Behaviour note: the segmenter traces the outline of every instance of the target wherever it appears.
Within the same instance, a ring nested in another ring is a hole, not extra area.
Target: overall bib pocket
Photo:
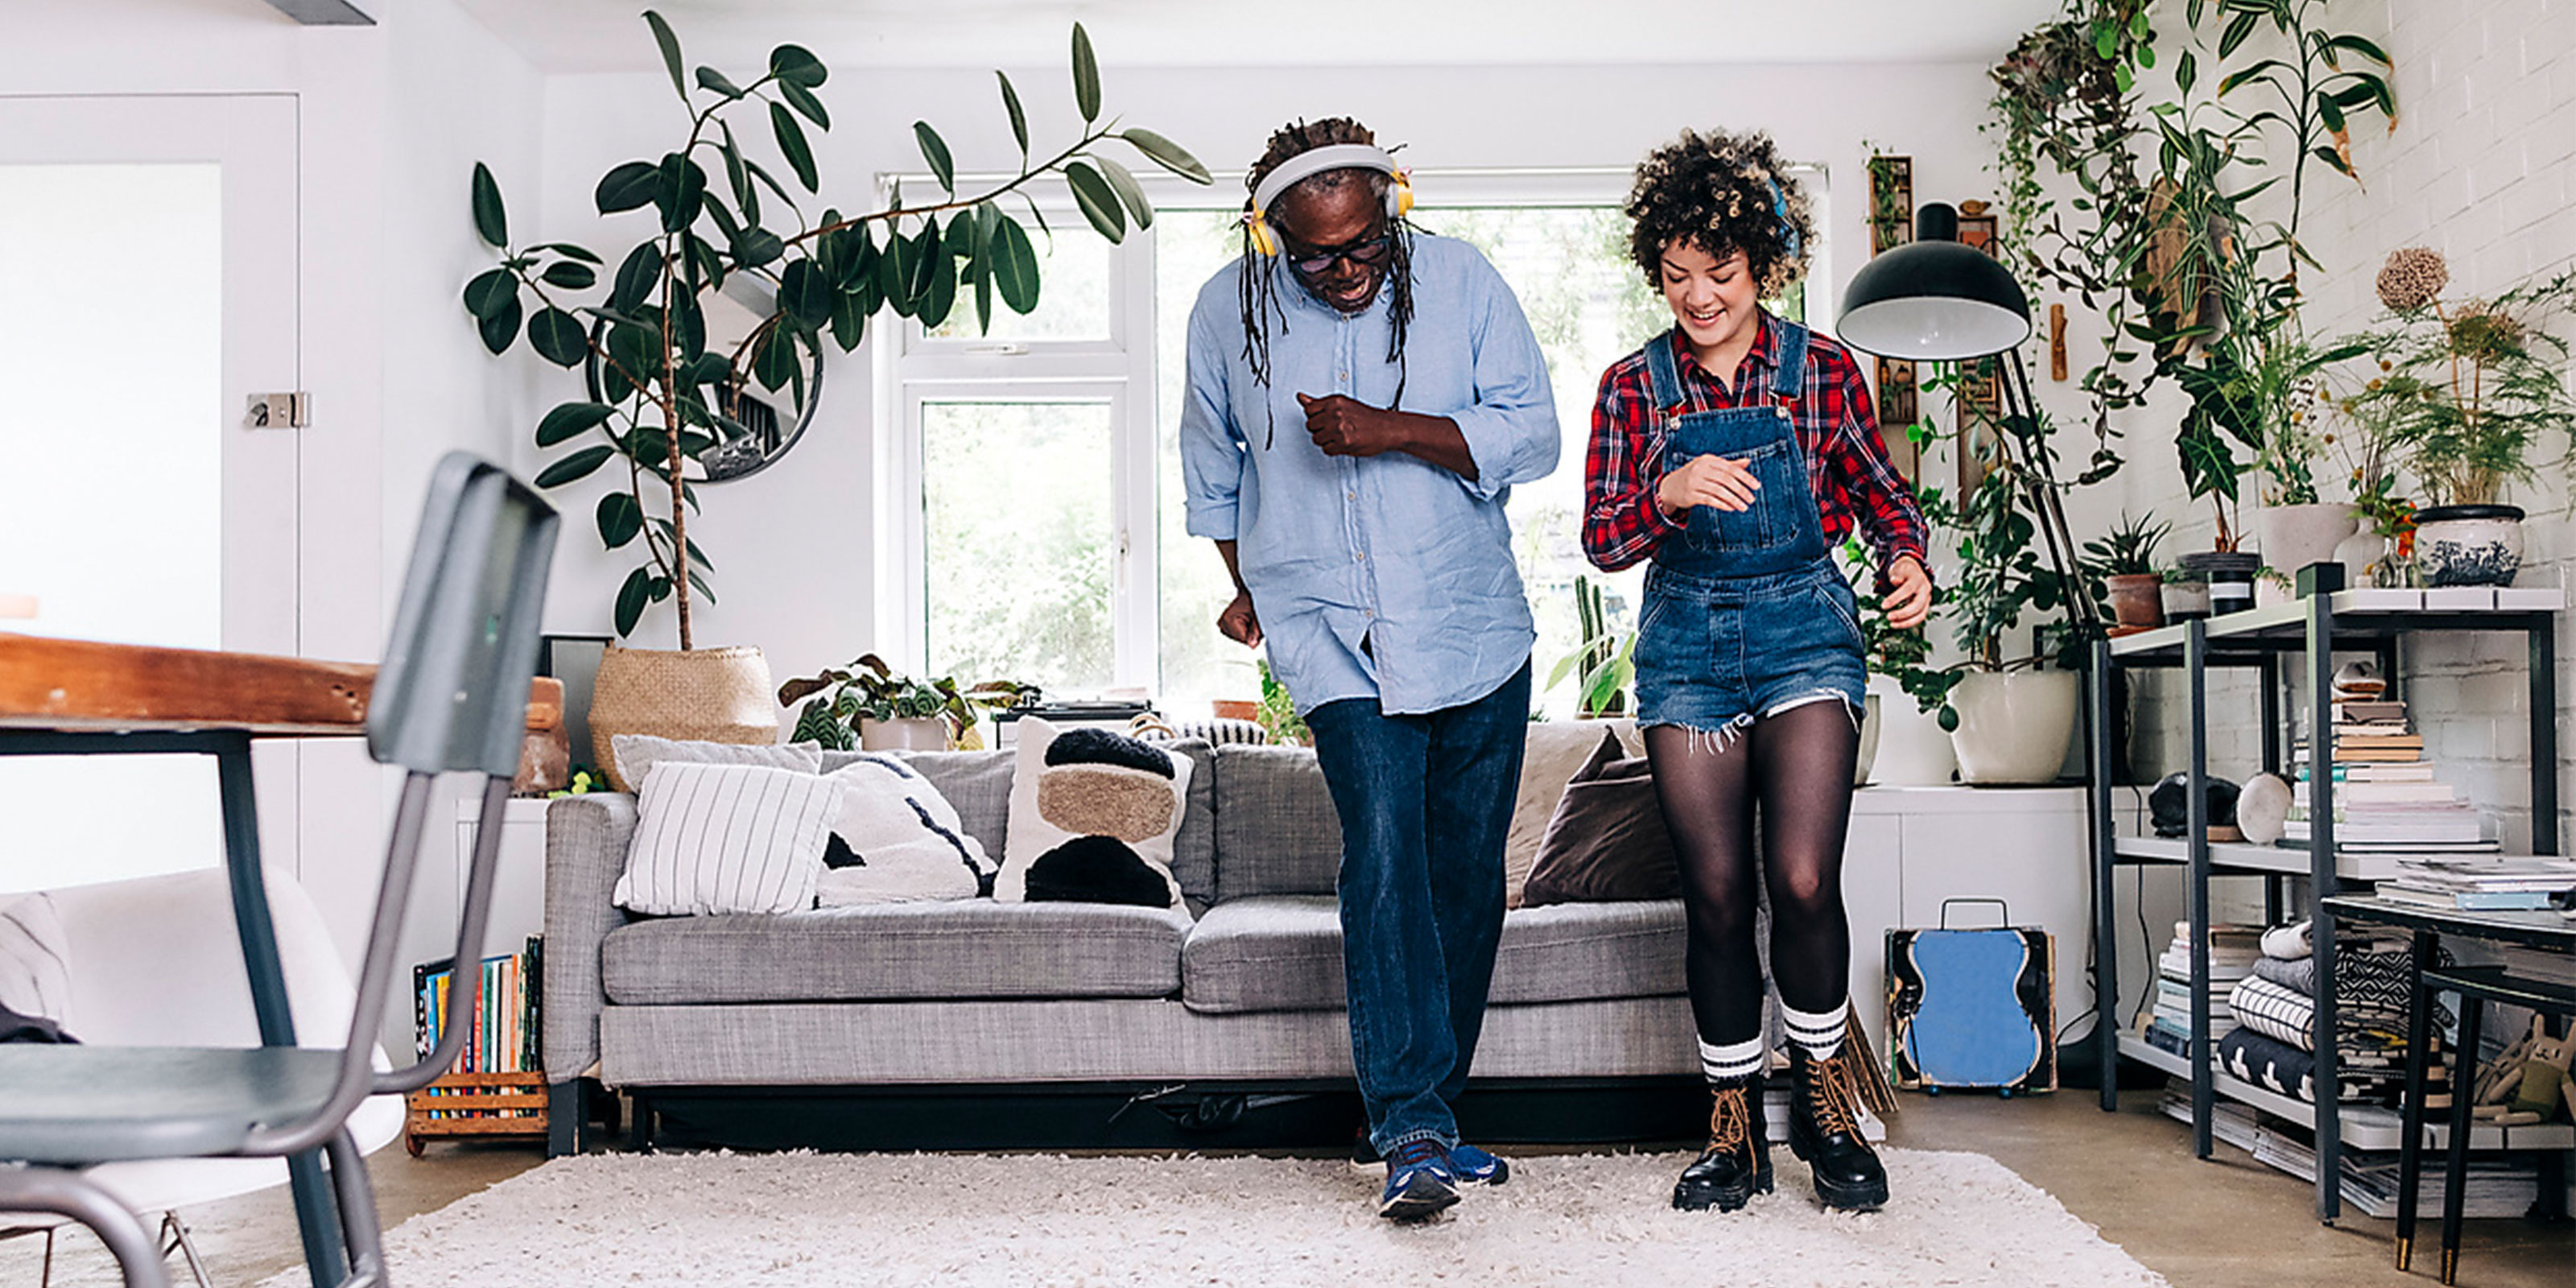
[[[1760,485],[1748,510],[1732,511],[1705,505],[1694,507],[1689,513],[1685,536],[1692,549],[1712,553],[1739,554],[1767,553],[1786,545],[1799,531],[1795,516],[1782,507],[1804,501],[1805,490],[1793,444],[1785,438],[1776,438],[1745,451],[1721,453],[1743,464]],[[1701,453],[1676,448],[1667,456],[1667,470],[1678,468]]]

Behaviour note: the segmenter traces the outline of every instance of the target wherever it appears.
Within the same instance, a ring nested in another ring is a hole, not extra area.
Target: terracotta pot
[[[1978,786],[2034,785],[2055,782],[2064,763],[2079,710],[2080,678],[2074,671],[2025,670],[2013,672],[1973,672],[1962,676],[1950,699],[1960,719],[1951,736],[1957,754],[1961,782]]]
[[[860,724],[861,749],[866,751],[907,750],[941,751],[949,749],[950,742],[946,720],[935,717],[902,717],[884,720],[863,717]]]
[[[2162,576],[2153,573],[2112,575],[2105,578],[2116,622],[2123,626],[2156,627],[2165,624]]]
[[[604,650],[596,675],[589,714],[594,756],[617,791],[635,790],[618,774],[611,741],[615,734],[648,734],[667,738],[743,744],[765,744],[778,740],[778,714],[770,672],[760,649],[744,646],[679,651],[628,649],[612,644]]]
[[[1217,699],[1212,702],[1212,713],[1215,718],[1236,720],[1257,721],[1260,707],[1258,701],[1238,699]]]
[[[2413,559],[2424,586],[2510,586],[2519,570],[2523,547],[2520,524],[2525,512],[2510,505],[2455,505],[2424,508],[2416,514]]]

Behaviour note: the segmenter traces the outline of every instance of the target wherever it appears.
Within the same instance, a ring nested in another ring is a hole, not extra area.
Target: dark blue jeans
[[[1342,825],[1343,849],[1338,881],[1348,1008],[1355,1068],[1375,1147],[1383,1154],[1420,1139],[1459,1143],[1452,1105],[1463,1090],[1481,1029],[1504,914],[1503,853],[1523,758],[1532,678],[1527,666],[1483,699],[1425,715],[1385,715],[1374,698],[1324,703],[1306,717]]]

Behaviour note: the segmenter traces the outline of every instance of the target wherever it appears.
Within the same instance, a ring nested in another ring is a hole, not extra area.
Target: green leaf
[[[1098,68],[1091,42],[1083,26],[1077,21],[1072,31],[1072,67],[1077,105],[1083,120],[1088,123],[1097,119],[1100,111],[1101,91]]]
[[[797,362],[795,346],[786,327],[771,327],[761,338],[749,355],[751,373],[763,388],[775,392],[795,376]]]
[[[470,313],[479,321],[498,316],[504,309],[516,306],[518,287],[517,279],[507,268],[493,268],[472,278],[464,289],[463,300]]]
[[[808,259],[797,259],[786,264],[780,275],[777,306],[785,313],[806,327],[819,327],[830,322],[835,292],[833,285],[817,265]]]
[[[728,101],[742,99],[747,92],[717,70],[708,66],[700,66],[696,71],[696,80],[701,87],[717,93]]]
[[[713,592],[706,582],[694,569],[687,574],[688,582],[710,606],[717,602]]]
[[[616,166],[602,178],[595,191],[595,202],[598,212],[603,215],[636,209],[653,202],[660,180],[660,167],[649,162],[633,161]]]
[[[702,210],[707,182],[705,171],[683,153],[666,154],[657,174],[654,202],[662,217],[662,226],[665,232],[677,233],[686,229],[695,222]]]
[[[795,83],[781,80],[777,84],[781,97],[800,114],[815,124],[817,128],[829,131],[830,125],[829,113],[817,96],[802,86]]]
[[[1011,125],[1014,137],[1023,155],[1024,165],[1029,153],[1030,139],[1024,110],[1013,85],[1006,73],[997,70],[996,74]]]
[[[2318,147],[2313,149],[2311,154],[2318,160],[2323,162],[2348,177],[2353,177],[2354,172],[2338,152],[2329,147]]]
[[[2338,35],[2325,40],[2325,47],[2330,50],[2347,50],[2359,53],[2385,66],[2393,66],[2393,62],[2381,47],[2362,37],[2355,35]]]
[[[721,257],[712,245],[692,232],[685,235],[685,245],[688,261],[695,269],[704,290],[720,289],[726,273]]]
[[[589,265],[568,261],[560,261],[548,266],[541,276],[547,284],[568,289],[587,289],[596,283],[596,272]]]
[[[935,328],[943,324],[954,307],[958,285],[958,275],[947,255],[935,255],[930,258],[934,265],[918,311],[919,320],[925,328]]]
[[[601,497],[595,512],[596,525],[604,547],[611,550],[619,548],[633,540],[642,530],[644,517],[642,509],[634,494],[624,491],[613,491]]]
[[[1005,305],[1024,316],[1035,308],[1039,297],[1039,276],[1034,248],[1024,228],[1014,219],[1004,215],[1000,221],[994,244],[996,254],[993,270],[995,286]]]
[[[1212,183],[1212,177],[1207,168],[1183,147],[1154,132],[1140,127],[1131,127],[1121,132],[1119,137],[1134,147],[1149,160],[1169,172],[1199,184]]]
[[[784,239],[766,229],[749,228],[732,241],[731,252],[737,265],[745,269],[755,268],[777,259],[785,253]]]
[[[829,70],[820,59],[803,47],[792,44],[782,44],[772,51],[769,63],[770,71],[780,82],[803,89],[810,89],[825,83]]]
[[[581,364],[589,356],[585,330],[570,313],[551,307],[545,307],[528,320],[527,333],[531,346],[545,359],[561,367],[570,368]]]
[[[1143,229],[1152,227],[1154,213],[1150,201],[1142,187],[1131,171],[1117,161],[1104,156],[1091,157],[1126,208],[1136,227]]]
[[[604,403],[575,401],[561,404],[549,411],[541,420],[535,432],[535,441],[540,448],[556,446],[606,422],[614,412],[614,408]]]
[[[2223,30],[2219,46],[2219,56],[2222,61],[2233,54],[2255,31],[2260,15],[2253,12],[2243,12],[2232,19]]]
[[[647,301],[659,283],[663,267],[662,253],[658,244],[648,241],[637,245],[621,264],[616,274],[609,302],[610,310],[622,313],[631,313]]]
[[[598,265],[603,262],[598,255],[579,245],[567,243],[545,243],[529,248],[532,251],[550,251],[574,260],[591,265]]]
[[[685,102],[689,94],[683,78],[681,49],[675,34],[665,20],[656,12],[647,9],[643,15],[651,29],[675,90]]]
[[[2188,94],[2195,85],[2198,73],[2197,60],[2192,50],[2185,48],[2181,54],[2176,71],[2177,86],[2184,94]]]
[[[494,315],[478,319],[478,327],[483,341],[490,352],[497,355],[506,351],[517,336],[522,316],[522,310],[514,290],[502,309]]]
[[[652,578],[646,569],[640,567],[632,571],[618,592],[615,611],[617,633],[622,637],[631,634],[649,602]]]
[[[474,167],[472,177],[472,212],[478,235],[489,245],[497,249],[507,246],[507,231],[504,204],[495,179],[485,164],[478,161]]]
[[[1065,166],[1064,174],[1078,206],[1086,218],[1103,237],[1114,243],[1122,241],[1125,231],[1124,217],[1117,197],[1096,169],[1077,160]]]
[[[934,277],[949,272],[950,264],[943,252],[942,234],[937,218],[934,214],[924,217],[924,223],[911,244],[912,254],[907,262],[910,272],[905,284],[905,293],[917,311],[920,302],[930,294]]]
[[[2315,103],[2319,118],[2329,133],[2337,133],[2346,130],[2346,119],[2340,107],[2328,96],[2320,96]]]
[[[652,601],[657,603],[669,598],[671,591],[671,583],[669,578],[656,575],[650,579],[649,594]]]
[[[536,487],[552,488],[580,479],[592,473],[615,454],[615,449],[605,445],[595,445],[577,451],[556,462],[540,473],[535,480]]]
[[[866,320],[872,309],[866,306],[871,303],[866,293],[856,290],[846,290],[835,296],[831,320],[831,333],[836,344],[846,353],[854,351],[864,337]]]
[[[920,150],[932,173],[944,190],[954,193],[954,167],[949,149],[933,127],[926,122],[917,120],[913,127]]]
[[[780,104],[771,103],[770,114],[776,141],[804,188],[811,193],[819,190],[819,180],[811,151],[802,129],[787,108]]]

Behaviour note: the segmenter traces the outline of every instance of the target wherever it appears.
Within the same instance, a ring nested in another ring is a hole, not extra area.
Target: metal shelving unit
[[[2310,784],[2311,842],[2295,849],[2208,841],[2208,673],[2214,669],[2251,669],[2261,672],[2262,769],[2278,774],[2288,759],[2291,741],[2282,703],[2285,689],[2296,688],[2315,738],[2329,757],[2332,681],[2338,653],[2372,653],[2393,690],[2402,695],[2400,641],[2426,631],[2519,633],[2526,638],[2533,852],[2558,854],[2555,621],[2564,604],[2564,591],[2462,588],[2431,591],[2344,590],[2095,642],[2086,695],[2092,796],[2097,1022],[2116,1032],[2122,1008],[2117,969],[2114,871],[2124,863],[2180,863],[2188,869],[2193,1056],[2182,1060],[2126,1036],[2097,1044],[2103,1110],[2117,1109],[2117,1060],[2123,1054],[2192,1080],[2194,1154],[2205,1159],[2212,1153],[2211,1109],[2219,1093],[2314,1127],[2318,1163],[2316,1209],[2322,1222],[2339,1217],[2341,1147],[2391,1148],[2365,1110],[2345,1110],[2330,1096],[2311,1106],[2223,1076],[2214,1068],[2209,1033],[2208,881],[2216,872],[2265,876],[2267,920],[2282,921],[2291,878],[2307,880],[2299,911],[2317,925],[2333,925],[2319,905],[2344,885],[2393,876],[2398,855],[2339,853],[2334,843],[2332,775],[2317,775]],[[2167,668],[2187,676],[2190,785],[2185,837],[2171,840],[2116,835],[2112,796],[2113,676],[2121,668]],[[2339,1087],[2333,989],[2322,987],[2313,1019],[2319,1088]],[[2314,936],[2319,979],[2334,978],[2334,935]]]

